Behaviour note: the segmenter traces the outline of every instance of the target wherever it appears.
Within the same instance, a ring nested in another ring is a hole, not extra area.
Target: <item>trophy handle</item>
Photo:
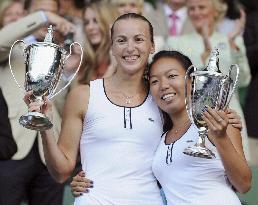
[[[70,49],[69,55],[67,55],[64,61],[64,62],[71,56],[72,50],[72,46],[76,44],[79,45],[81,52],[80,61],[79,65],[76,71],[72,76],[71,78],[65,86],[58,91],[58,92],[54,93],[56,91],[53,91],[54,95],[53,93],[51,96],[50,94],[49,99],[52,99],[53,98],[67,88],[71,83],[73,79],[74,79],[78,72],[81,66],[82,61],[83,57],[83,50],[81,45],[80,45],[81,44],[77,42],[73,42],[70,46],[70,47],[69,51]],[[59,80],[59,82],[61,78],[60,76]]]
[[[228,76],[230,81],[232,82],[232,86],[230,91],[229,92],[229,96],[226,103],[225,108],[227,108],[229,104],[235,90],[237,85],[239,74],[239,66],[236,64],[232,64],[229,69],[229,72]]]
[[[191,65],[187,70],[185,76],[185,102],[186,108],[189,118],[192,123],[193,124],[194,124],[194,120],[192,114],[192,105],[191,101],[189,104],[189,99],[193,98],[192,97],[192,96],[191,92],[189,97],[188,86],[189,83],[188,82],[190,78],[192,73],[196,71],[196,67],[195,69],[194,65]]]
[[[16,40],[13,44],[10,49],[9,56],[9,68],[12,76],[20,91],[24,94],[26,93],[25,89],[22,88],[22,87],[18,82],[14,74],[11,64],[11,57],[12,51],[15,45],[19,44],[17,43],[22,43],[27,47],[26,43],[22,40]]]

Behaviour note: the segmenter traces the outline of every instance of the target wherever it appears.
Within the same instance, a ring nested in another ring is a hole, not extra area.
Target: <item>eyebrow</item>
[[[176,70],[178,69],[172,68],[165,72],[165,74],[166,74],[174,70],[174,71],[178,71]],[[150,75],[150,79],[152,77],[156,77],[156,75]]]
[[[127,34],[122,34],[117,36],[114,38],[119,38],[120,37],[125,38],[129,37],[125,35]],[[137,34],[132,37],[140,37],[138,36],[146,37],[146,35],[142,34]]]

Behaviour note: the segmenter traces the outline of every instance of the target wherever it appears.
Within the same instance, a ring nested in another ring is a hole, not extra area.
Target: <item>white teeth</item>
[[[133,61],[137,60],[138,56],[134,55],[135,56],[126,56],[123,58],[127,61]]]
[[[168,101],[172,100],[175,95],[176,94],[169,94],[162,96],[161,99],[167,101]]]

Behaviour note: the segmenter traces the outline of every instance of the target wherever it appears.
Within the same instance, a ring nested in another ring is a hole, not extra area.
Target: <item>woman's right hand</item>
[[[89,192],[89,188],[93,188],[93,181],[89,180],[90,179],[85,178],[85,173],[82,171],[81,171],[74,177],[73,178],[72,182],[70,183],[71,191],[74,197],[76,197],[80,196],[84,193],[88,193]]]
[[[36,98],[33,95],[33,91],[27,91],[24,97],[24,101],[27,105],[28,107],[28,111],[31,112],[39,112],[46,115],[50,120],[51,122],[53,118],[52,109],[52,103],[48,98],[44,96],[43,98],[43,102],[42,100],[31,100]]]

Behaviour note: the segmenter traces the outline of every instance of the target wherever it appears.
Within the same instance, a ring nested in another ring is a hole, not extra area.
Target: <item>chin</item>
[[[94,46],[98,46],[100,44],[100,40],[94,40],[96,39],[92,40],[91,41],[91,45]]]

